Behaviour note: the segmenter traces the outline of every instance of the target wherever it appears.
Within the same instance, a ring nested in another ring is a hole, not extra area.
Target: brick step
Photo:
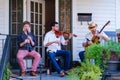
[[[120,77],[120,71],[112,70],[108,71],[104,71],[106,72],[103,74],[108,75],[119,75]]]
[[[68,76],[60,77],[59,74],[56,72],[54,72],[50,75],[48,75],[45,73],[40,74],[42,75],[38,74],[38,76],[34,77],[27,75],[24,77],[18,76],[18,78],[23,78],[20,80],[67,80],[67,78],[66,77]],[[21,79],[17,79],[13,78],[12,80],[19,80]]]
[[[39,74],[38,76],[31,76],[27,75],[23,77],[21,76],[16,76],[10,78],[13,80],[36,80],[40,79],[40,78]]]
[[[103,80],[120,80],[120,71],[116,71],[112,70],[114,71],[110,70],[112,71],[107,71],[104,73],[105,77],[105,79]]]
[[[120,77],[108,77],[104,80],[120,80]]]

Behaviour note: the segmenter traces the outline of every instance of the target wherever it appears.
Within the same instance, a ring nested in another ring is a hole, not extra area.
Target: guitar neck
[[[102,28],[99,33],[101,33],[106,26],[111,22],[109,20]]]

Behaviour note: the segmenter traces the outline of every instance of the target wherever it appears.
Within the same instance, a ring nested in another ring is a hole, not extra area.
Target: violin
[[[100,38],[97,36],[93,36],[91,40],[93,43],[100,43],[100,39],[99,41]],[[100,34],[103,30],[110,22],[109,20],[102,28],[99,33]]]
[[[70,33],[71,34],[75,37],[77,37],[77,35],[71,33],[60,31],[55,31],[55,35],[58,36],[64,35],[62,36],[66,37],[69,37]]]

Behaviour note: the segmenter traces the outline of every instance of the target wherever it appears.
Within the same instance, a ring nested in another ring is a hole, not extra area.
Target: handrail
[[[0,64],[0,80],[2,80],[4,72],[5,66],[7,62],[7,59],[9,55],[9,51],[7,50],[9,50],[10,42],[11,38],[10,35],[5,35],[7,36],[6,39],[5,44],[3,50],[3,52]]]

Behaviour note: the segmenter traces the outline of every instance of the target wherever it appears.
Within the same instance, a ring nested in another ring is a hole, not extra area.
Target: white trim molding
[[[116,0],[116,29],[120,29],[120,0]]]
[[[59,0],[55,0],[55,19],[58,23],[59,21]]]

